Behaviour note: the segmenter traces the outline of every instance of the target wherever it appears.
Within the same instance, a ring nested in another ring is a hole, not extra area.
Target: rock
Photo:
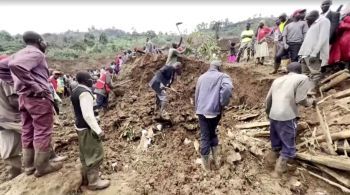
[[[23,173],[14,179],[10,181],[4,183],[0,185],[0,194],[5,195],[13,195],[24,194],[28,195],[49,194],[58,194],[56,195],[65,194],[69,194],[77,192],[79,190],[82,180],[79,166],[74,166],[74,164],[67,165],[57,172],[51,173],[42,177],[37,178],[32,175],[28,176]]]
[[[158,124],[157,126],[156,124],[156,129],[159,131],[161,131],[163,128],[162,124]]]
[[[185,138],[184,143],[184,145],[187,145],[191,143],[192,141],[187,138]]]
[[[240,154],[241,153],[236,152],[232,152],[228,157],[227,155],[226,162],[231,165],[232,165],[236,162],[242,160],[242,158]]]
[[[193,142],[195,150],[198,152],[199,152],[199,142],[196,140]]]

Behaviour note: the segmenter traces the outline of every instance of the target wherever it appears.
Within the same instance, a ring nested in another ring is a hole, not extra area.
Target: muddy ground
[[[124,66],[122,73],[119,77],[117,83],[128,82],[115,89],[111,98],[110,109],[102,118],[101,125],[107,135],[107,139],[104,143],[105,155],[105,160],[102,167],[102,177],[112,179],[112,186],[104,191],[96,192],[90,192],[84,189],[71,192],[77,194],[237,194],[341,194],[340,191],[298,169],[300,165],[296,162],[290,166],[290,171],[281,179],[275,179],[270,176],[272,167],[265,164],[262,155],[254,154],[246,149],[246,143],[251,141],[239,136],[240,132],[233,127],[237,124],[237,116],[249,113],[259,113],[259,120],[265,120],[263,105],[269,87],[275,77],[267,74],[273,68],[265,66],[255,66],[244,64],[237,66],[225,65],[225,70],[232,78],[234,82],[234,96],[218,127],[221,150],[221,169],[204,173],[197,162],[200,157],[194,146],[195,140],[199,140],[199,131],[194,111],[193,100],[195,85],[198,77],[208,69],[208,64],[186,58],[180,60],[184,63],[183,73],[174,84],[173,88],[178,92],[168,91],[169,97],[168,111],[171,115],[172,122],[165,124],[166,128],[161,131],[154,130],[155,134],[151,146],[145,151],[139,150],[138,146],[140,142],[141,130],[153,128],[159,123],[154,118],[154,94],[147,85],[156,71],[165,63],[166,56],[146,56]],[[78,148],[76,134],[73,127],[74,121],[69,99],[65,99],[60,119],[63,126],[55,129],[54,138],[56,151],[60,154],[69,156],[67,163],[76,163],[78,159]],[[269,145],[268,139],[258,139],[253,141],[258,146],[267,150]],[[241,155],[241,160],[233,162],[231,156],[237,152]],[[4,181],[4,166],[0,164],[1,182]]]

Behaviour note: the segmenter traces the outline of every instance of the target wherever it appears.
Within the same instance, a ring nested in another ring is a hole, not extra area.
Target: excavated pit
[[[158,55],[147,55],[136,59],[132,63],[124,65],[122,73],[118,78],[117,83],[125,83],[114,90],[110,104],[110,109],[102,118],[101,125],[103,130],[106,131],[107,139],[104,143],[105,153],[105,159],[102,166],[102,177],[112,179],[112,186],[104,191],[94,193],[84,190],[72,189],[72,192],[87,194],[315,194],[319,193],[334,194],[340,194],[339,191],[307,175],[303,175],[296,169],[290,171],[290,177],[284,177],[280,180],[274,179],[270,176],[272,169],[264,164],[262,156],[254,154],[245,146],[246,142],[253,142],[237,135],[239,135],[234,127],[237,123],[237,116],[252,113],[260,113],[256,120],[265,120],[263,104],[267,93],[274,78],[266,73],[266,67],[248,66],[240,67],[225,65],[223,70],[232,77],[234,84],[234,95],[230,104],[221,121],[219,129],[222,168],[205,174],[197,162],[200,156],[194,146],[194,142],[199,139],[199,132],[198,123],[194,113],[193,98],[197,78],[208,69],[209,65],[205,62],[184,58],[179,59],[184,65],[181,77],[176,80],[172,86],[178,93],[168,91],[169,97],[168,111],[171,115],[171,125],[161,131],[154,131],[155,135],[152,139],[152,143],[146,151],[138,150],[142,129],[154,128],[159,122],[153,120],[155,95],[148,85],[155,72],[165,63],[166,56]],[[75,163],[78,159],[78,151],[77,138],[73,126],[74,122],[69,100],[65,100],[61,120],[63,125],[55,131],[54,139],[56,151],[69,157],[68,163]],[[256,147],[269,148],[268,140],[263,141],[253,140]],[[232,155],[236,152],[240,153],[242,159],[232,163]],[[0,193],[6,195],[6,191],[2,193],[0,184]],[[296,183],[302,183],[296,187]]]

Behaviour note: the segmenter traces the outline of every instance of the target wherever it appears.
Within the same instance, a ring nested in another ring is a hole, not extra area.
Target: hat
[[[292,16],[295,17],[299,15],[301,13],[307,12],[306,11],[306,9],[299,9],[295,11]]]
[[[222,66],[222,62],[218,60],[213,60],[210,64],[211,67],[218,67]]]

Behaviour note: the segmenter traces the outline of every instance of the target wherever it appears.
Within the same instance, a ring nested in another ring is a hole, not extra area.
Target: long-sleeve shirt
[[[283,32],[282,35],[285,40],[286,43],[302,43],[307,32],[308,28],[306,21],[299,20],[301,21],[295,21],[290,23],[285,27]]]
[[[312,83],[306,75],[293,73],[289,73],[289,74],[276,79],[272,84],[267,96],[266,101],[266,111],[269,116],[269,118],[274,120],[281,121],[285,121],[295,119],[298,115],[298,110],[297,105],[300,104],[306,106],[311,106],[312,102],[307,96],[307,92],[313,87]]]
[[[211,116],[216,116],[221,114],[223,107],[227,106],[232,95],[233,86],[231,79],[227,74],[219,72],[216,68],[210,68],[207,72],[200,76],[197,82],[195,94],[195,102],[196,114],[206,115]]]
[[[29,45],[23,49],[22,49],[10,57],[9,64],[10,69],[13,74],[14,84],[15,89],[19,95],[25,94],[28,95],[33,93],[44,92],[46,93],[48,97],[52,98],[50,94],[49,87],[49,80],[48,82],[49,74],[48,66],[44,54],[37,48],[33,46]]]
[[[83,117],[85,121],[93,131],[97,133],[99,135],[102,131],[94,115],[93,106],[93,96],[88,92],[84,92],[79,95],[80,105]],[[88,89],[89,90],[91,90],[82,85],[78,85],[81,86],[82,86]],[[85,130],[83,129],[76,129],[79,130]]]
[[[318,57],[318,54],[322,62],[321,66],[327,64],[329,57],[329,48],[330,26],[330,21],[326,18],[324,16],[320,16],[310,27],[306,34],[304,41],[299,51],[299,55],[302,56]]]

